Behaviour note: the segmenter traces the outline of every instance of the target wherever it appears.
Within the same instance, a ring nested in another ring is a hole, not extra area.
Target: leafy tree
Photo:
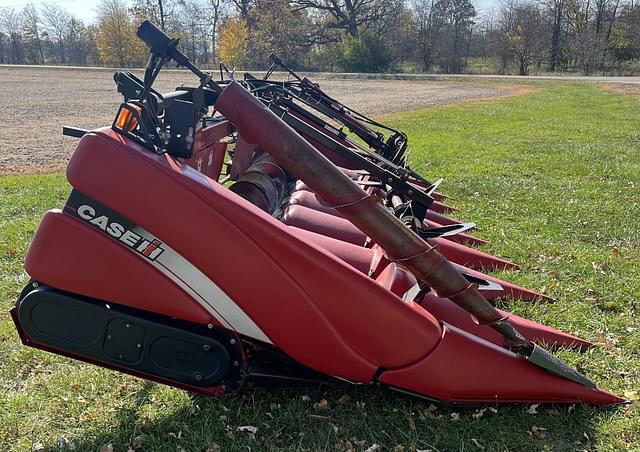
[[[238,17],[232,17],[221,25],[219,35],[219,55],[221,59],[228,67],[233,68],[246,64],[248,60],[249,36],[249,31],[246,21]]]
[[[378,33],[389,47],[392,54],[392,63],[401,67],[406,62],[413,59],[419,52],[420,46],[419,33],[420,27],[419,18],[412,9],[402,6],[397,10],[395,15],[388,21],[387,28]]]
[[[369,33],[365,33],[356,38],[354,37],[349,37],[344,40],[340,57],[340,64],[347,72],[382,72],[389,68],[392,61],[392,55],[390,49],[380,37]]]
[[[126,4],[123,0],[103,0],[98,7],[98,23],[97,46],[99,50],[101,60],[106,64],[124,67],[142,64],[147,53],[143,43],[136,36],[136,25],[130,18],[129,11]]]
[[[434,3],[432,12],[433,42],[436,50],[438,62],[442,70],[447,73],[460,73],[464,69],[465,63],[464,57],[466,56],[474,22],[477,13],[470,0],[439,0]]]

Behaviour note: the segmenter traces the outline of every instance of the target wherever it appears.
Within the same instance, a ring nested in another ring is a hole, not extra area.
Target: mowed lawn
[[[455,217],[478,223],[477,235],[491,241],[486,250],[522,264],[523,270],[497,275],[557,298],[555,303],[529,303],[506,301],[501,305],[514,312],[589,339],[599,346],[583,354],[565,350],[558,353],[604,388],[637,401],[640,384],[640,170],[640,101],[611,94],[592,84],[541,83],[532,85],[538,91],[524,96],[416,111],[387,119],[408,133],[413,147],[412,166],[430,178],[447,177],[443,191],[455,198],[448,202],[462,209]],[[606,409],[581,406],[521,406],[463,407],[441,406],[374,387],[343,386],[329,389],[253,391],[216,399],[197,396],[21,346],[7,312],[27,278],[22,269],[23,258],[40,217],[49,208],[62,206],[69,189],[63,175],[55,175],[0,178],[0,451],[69,448],[84,451],[144,451],[287,450],[367,450],[430,450],[435,451],[640,450],[640,408],[637,402],[629,406]]]

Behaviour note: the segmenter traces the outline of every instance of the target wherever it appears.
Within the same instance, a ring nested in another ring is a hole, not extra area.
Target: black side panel
[[[187,384],[201,387],[216,386],[233,370],[232,362],[240,360],[241,351],[232,334],[222,330],[212,330],[117,305],[113,305],[42,286],[26,293],[19,303],[18,319],[27,336],[36,342],[95,360],[146,373]]]

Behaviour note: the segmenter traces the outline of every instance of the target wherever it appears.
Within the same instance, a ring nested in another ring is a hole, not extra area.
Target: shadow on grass
[[[379,387],[367,386],[354,387],[348,385],[310,390],[263,390],[213,398],[191,395],[176,406],[168,406],[162,401],[154,401],[150,393],[155,384],[145,383],[132,404],[118,413],[115,424],[107,429],[91,427],[74,441],[77,451],[107,451],[110,443],[115,451],[128,451],[301,450],[365,450],[375,444],[381,445],[381,450],[409,451],[414,450],[450,451],[459,450],[592,450],[595,437],[594,418],[605,415],[612,410],[578,406],[573,407],[556,405],[464,406],[438,405]],[[149,405],[157,405],[151,418],[141,417],[140,412]]]

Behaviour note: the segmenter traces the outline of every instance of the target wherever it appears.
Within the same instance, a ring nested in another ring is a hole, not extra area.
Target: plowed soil
[[[94,69],[25,68],[0,66],[0,175],[57,171],[63,168],[74,150],[77,140],[61,134],[62,125],[68,125],[91,129],[111,124],[121,98],[115,88],[111,71]],[[515,94],[513,86],[487,85],[471,81],[453,81],[352,80],[316,79],[326,92],[353,108],[370,116],[379,116],[426,107],[470,100]],[[165,71],[154,86],[160,91],[168,91],[183,83],[189,85],[195,82],[194,76],[182,71]]]

